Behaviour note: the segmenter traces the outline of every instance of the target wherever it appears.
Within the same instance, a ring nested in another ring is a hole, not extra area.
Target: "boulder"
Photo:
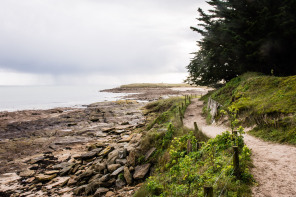
[[[110,146],[108,146],[98,154],[100,155],[98,156],[105,156],[109,154],[114,148]]]
[[[68,165],[67,165],[60,171],[60,175],[63,176],[69,174],[69,173],[74,165],[76,164],[73,163],[68,163]]]
[[[88,185],[83,185],[81,186],[80,186],[73,190],[74,195],[80,196],[81,195],[84,193],[87,186]]]
[[[117,150],[115,150],[111,152],[108,154],[107,164],[114,164],[116,159],[118,158],[119,151]]]
[[[55,170],[59,170],[62,169],[71,165],[74,165],[71,163],[67,162],[63,162],[59,164],[57,164],[51,167]]]
[[[125,159],[116,159],[115,162],[116,164],[125,165],[127,162],[127,160]]]
[[[99,187],[100,187],[102,183],[99,181],[94,181],[90,183],[85,187],[85,194],[87,195],[94,194]]]
[[[121,159],[125,159],[127,156],[127,149],[125,148],[118,151],[118,158]]]
[[[125,166],[124,169],[124,177],[128,185],[129,183],[129,186],[132,182],[132,176],[128,168],[128,167]]]
[[[69,179],[67,184],[68,186],[75,185],[76,185],[77,181],[77,176],[71,176],[73,177],[69,177],[71,178]]]
[[[87,160],[92,158],[98,156],[99,153],[101,152],[102,148],[97,148],[95,149],[94,149],[90,151],[79,156],[74,157],[74,159],[83,160]]]
[[[110,197],[115,196],[115,193],[111,191],[108,191],[105,195],[105,197]]]
[[[44,174],[47,175],[58,174],[60,172],[57,170],[51,170],[49,171],[45,171]]]
[[[133,177],[135,179],[140,179],[144,178],[147,173],[148,172],[151,165],[149,162],[148,164],[144,164],[139,166],[136,166],[135,171]]]
[[[116,170],[120,167],[122,166],[119,164],[110,164],[112,165],[108,165],[107,168],[110,173],[114,172]]]
[[[127,158],[127,164],[130,166],[135,166],[136,160],[136,155],[134,150],[130,152],[128,157]]]
[[[106,168],[106,163],[104,162],[99,162],[95,164],[94,163],[93,168],[94,170],[99,173],[103,172]]]
[[[100,182],[108,182],[106,181],[110,180],[111,177],[110,174],[107,174],[105,175],[100,178],[99,179]]]
[[[114,176],[112,177],[116,176],[124,170],[124,166],[122,166],[120,167],[111,174],[111,176]]]
[[[35,179],[40,182],[46,182],[51,180],[57,176],[57,174],[47,175],[41,174],[39,174],[35,176]]]
[[[30,177],[34,176],[35,172],[34,170],[24,170],[26,171],[20,172],[19,176],[24,177]]]
[[[93,176],[89,179],[89,183],[95,181],[100,179],[98,178],[100,178],[104,175],[100,174],[97,174]]]
[[[121,188],[126,185],[126,182],[119,178],[118,178],[115,183],[115,184],[117,188]]]
[[[78,181],[86,178],[90,178],[94,173],[94,171],[93,170],[89,168],[90,169],[88,169],[77,177],[77,179]]]
[[[101,188],[98,188],[93,196],[94,197],[100,197],[105,194],[110,190],[108,189],[103,187],[99,187]]]
[[[145,161],[147,161],[154,152],[156,149],[155,147],[151,148],[145,155]]]

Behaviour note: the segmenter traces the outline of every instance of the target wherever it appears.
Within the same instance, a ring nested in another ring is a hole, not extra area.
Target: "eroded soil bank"
[[[253,196],[264,197],[291,197],[296,196],[296,147],[267,142],[261,140],[247,134],[244,137],[246,145],[252,150],[252,158],[254,166],[252,173],[257,183],[252,189]],[[184,120],[184,125],[189,128],[194,128],[193,123],[197,122],[198,127],[207,135],[210,137],[214,137],[218,134],[231,129],[223,125],[218,124],[212,125],[208,125],[205,118],[202,115],[203,102],[197,99],[193,99],[191,104],[187,109]]]

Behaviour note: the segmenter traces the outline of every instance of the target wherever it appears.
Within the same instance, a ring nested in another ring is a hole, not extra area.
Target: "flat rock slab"
[[[35,176],[36,180],[40,182],[44,182],[49,181],[56,177],[57,175],[58,174],[47,175],[41,174],[39,174]]]
[[[121,166],[121,167],[114,171],[111,175],[112,176],[116,176],[124,170],[124,166]]]
[[[151,148],[145,155],[145,161],[147,161],[154,152],[156,149],[155,147]]]
[[[54,144],[59,145],[67,145],[79,143],[84,143],[92,140],[92,138],[84,137],[79,137],[67,136],[55,142]]]
[[[97,148],[95,149],[94,149],[90,151],[79,156],[73,157],[76,159],[85,160],[90,159],[98,155],[98,153],[100,153],[102,149],[103,148]]]
[[[149,162],[148,164],[144,164],[140,166],[136,166],[134,175],[133,176],[134,179],[140,179],[144,178],[148,171],[149,171],[151,165]]]

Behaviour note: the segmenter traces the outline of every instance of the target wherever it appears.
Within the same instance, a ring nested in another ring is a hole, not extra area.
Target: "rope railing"
[[[216,184],[221,177],[221,176],[223,173],[225,169],[225,167],[221,172],[220,174],[214,183],[213,186]],[[234,154],[234,152],[231,157],[229,159],[226,165],[227,166],[228,166]]]
[[[233,175],[234,171],[233,169],[232,172],[230,175],[230,177],[227,179],[225,184],[218,197],[220,197],[223,193],[224,190],[228,184],[228,182],[231,176],[232,175]]]

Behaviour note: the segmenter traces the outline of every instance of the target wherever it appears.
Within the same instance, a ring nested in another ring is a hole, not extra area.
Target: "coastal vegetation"
[[[211,93],[203,98],[206,101],[209,96],[221,104],[220,110],[226,110],[229,108],[235,109],[237,112],[239,117],[239,121],[246,126],[254,128],[248,133],[263,139],[283,143],[296,144],[296,84],[296,76],[284,77],[267,76],[256,73],[247,73],[233,79],[223,87]],[[223,114],[220,113],[216,118],[223,118]]]
[[[143,137],[141,147],[143,154],[153,147],[157,150],[148,162],[154,162],[155,167],[153,172],[140,189],[135,196],[204,196],[204,186],[212,186],[216,195],[231,196],[250,196],[250,189],[253,179],[249,172],[249,167],[251,166],[250,151],[244,144],[242,134],[244,130],[240,129],[238,135],[234,135],[227,131],[213,139],[209,139],[197,128],[193,131],[187,128],[183,127],[182,118],[186,108],[190,103],[190,97],[173,97],[175,98],[163,99],[147,104],[144,109],[144,114],[146,115],[147,123],[143,131]],[[240,172],[240,178],[236,177],[232,160],[233,154],[232,146],[236,144],[239,148]]]
[[[228,81],[246,72],[260,72],[268,75],[283,76],[296,75],[295,57],[296,49],[296,40],[294,39],[296,32],[296,24],[295,17],[296,1],[285,0],[281,1],[273,0],[245,0],[241,1],[225,0],[211,0],[207,2],[211,7],[209,11],[198,9],[200,16],[197,18],[199,23],[197,27],[191,27],[192,30],[200,34],[203,37],[198,42],[199,51],[195,53],[195,56],[187,67],[189,74],[187,82],[200,85],[215,85],[222,81]]]

